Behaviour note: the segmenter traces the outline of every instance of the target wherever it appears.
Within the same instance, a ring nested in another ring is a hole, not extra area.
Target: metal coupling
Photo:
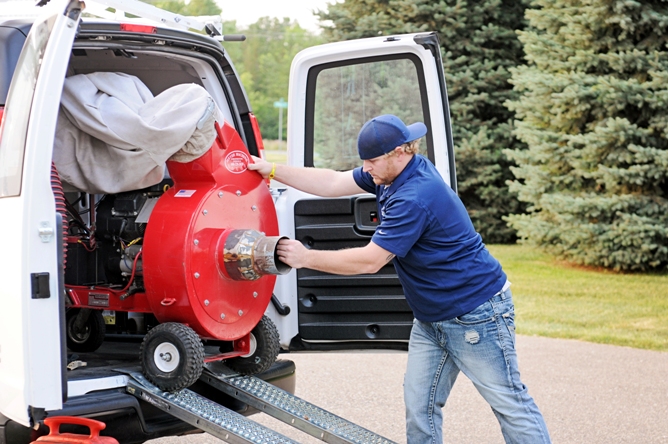
[[[256,280],[265,275],[284,275],[292,268],[278,259],[277,250],[278,242],[282,239],[287,239],[287,237],[275,236],[266,236],[255,230],[232,230],[224,239],[222,250],[220,240],[218,248],[218,260],[219,268],[224,271],[232,280]]]

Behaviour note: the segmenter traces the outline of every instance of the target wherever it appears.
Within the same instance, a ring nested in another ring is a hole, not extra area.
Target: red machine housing
[[[217,136],[211,148],[200,158],[188,163],[168,161],[167,165],[173,184],[157,200],[149,218],[139,252],[135,257],[128,285],[122,289],[105,286],[66,285],[71,307],[100,310],[153,313],[160,323],[175,322],[187,325],[203,339],[234,341],[235,356],[248,350],[248,336],[261,319],[270,301],[277,274],[289,271],[289,267],[279,262],[268,238],[278,242],[278,223],[273,200],[265,180],[257,173],[247,169],[252,160],[246,147],[235,129],[226,123],[221,127],[216,123]],[[255,245],[263,251],[251,250],[250,257],[242,258],[230,245],[248,233],[254,234]],[[127,291],[136,273],[143,275],[145,291],[131,293]],[[244,260],[257,269],[251,273],[239,267]],[[68,241],[75,244],[79,238],[73,237]]]
[[[142,248],[143,272],[147,300],[150,310],[160,322],[179,322],[187,325],[203,338],[234,340],[247,335],[260,321],[270,301],[276,277],[272,275],[265,275],[258,279],[248,280],[231,274],[225,261],[233,258],[225,257],[225,245],[231,233],[240,230],[254,230],[266,236],[278,236],[278,222],[272,197],[262,176],[246,167],[252,160],[238,133],[228,123],[221,127],[216,124],[218,136],[212,147],[205,155],[189,163],[168,162],[168,170],[175,184],[159,198],[152,212],[147,226]]]

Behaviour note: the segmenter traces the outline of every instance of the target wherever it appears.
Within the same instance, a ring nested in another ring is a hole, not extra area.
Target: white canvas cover
[[[197,84],[183,84],[172,87],[155,96],[137,77],[122,73],[98,72],[71,76],[65,80],[57,126],[53,158],[62,180],[76,189],[90,193],[116,193],[144,188],[159,183],[164,177],[165,162],[170,159],[181,162],[188,162],[201,156],[210,148],[215,138],[214,122],[222,115],[206,90]]]

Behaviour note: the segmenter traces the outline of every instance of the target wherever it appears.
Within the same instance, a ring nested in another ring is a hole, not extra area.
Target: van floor
[[[85,353],[75,352],[68,349],[67,354],[68,369],[67,374],[68,380],[73,380],[105,377],[119,374],[119,370],[126,371],[141,371],[140,366],[140,341],[114,341],[106,340],[97,351]]]
[[[68,349],[67,354],[68,369],[67,374],[68,380],[86,379],[113,376],[129,371],[141,373],[140,347],[143,336],[137,335],[126,337],[115,337],[105,340],[98,350],[86,353],[74,352]],[[217,346],[205,346],[205,354],[212,354],[220,353]]]

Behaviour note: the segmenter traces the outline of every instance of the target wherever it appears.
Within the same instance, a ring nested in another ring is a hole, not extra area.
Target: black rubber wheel
[[[74,308],[67,310],[66,317],[66,337],[67,347],[72,351],[80,353],[92,352],[96,350],[101,346],[105,339],[106,327],[102,313],[100,310],[83,309]]]
[[[233,370],[241,374],[248,375],[260,373],[269,369],[276,359],[280,350],[280,342],[278,330],[273,322],[267,316],[263,316],[261,320],[251,332],[251,351],[249,355],[234,358],[226,360],[225,364]]]
[[[150,330],[145,336],[140,349],[140,359],[144,376],[161,390],[168,391],[175,391],[190,386],[199,378],[202,372],[204,355],[204,348],[198,335],[188,326],[178,323],[169,322],[158,325]]]

